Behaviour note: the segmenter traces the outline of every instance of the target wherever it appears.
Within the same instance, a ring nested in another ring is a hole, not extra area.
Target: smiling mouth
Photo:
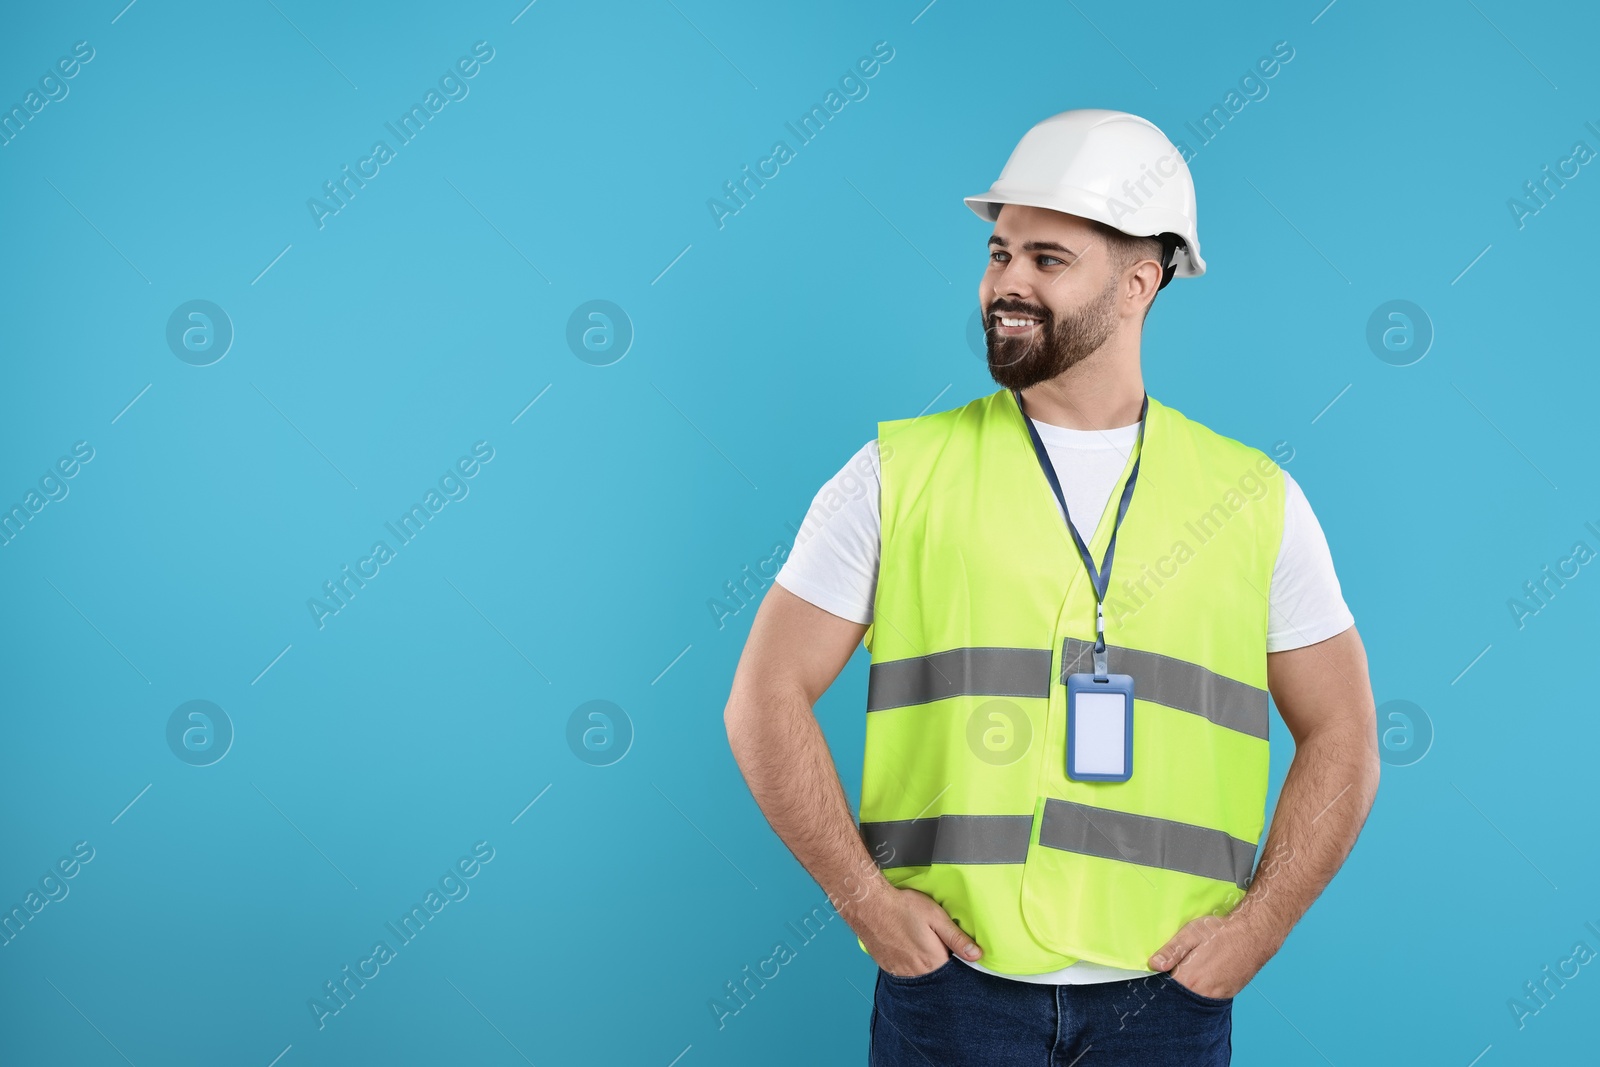
[[[992,331],[1001,336],[1019,336],[1027,333],[1040,324],[1039,320],[1030,316],[999,313],[993,313],[990,317]]]

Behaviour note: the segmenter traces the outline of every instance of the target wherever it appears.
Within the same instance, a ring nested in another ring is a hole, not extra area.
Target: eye
[[[991,251],[990,259],[991,263],[1004,261],[999,258],[1007,255],[1006,251]]]
[[[1059,264],[1065,265],[1065,261],[1053,256],[1042,255],[1038,258],[1042,266],[1046,260]]]

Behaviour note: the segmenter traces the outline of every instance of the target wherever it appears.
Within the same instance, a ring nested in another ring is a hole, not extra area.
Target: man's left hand
[[[1186,923],[1147,963],[1152,970],[1170,972],[1170,977],[1194,992],[1206,997],[1225,999],[1235,997],[1263,966],[1269,956],[1262,953],[1254,937],[1236,918],[1206,915]]]

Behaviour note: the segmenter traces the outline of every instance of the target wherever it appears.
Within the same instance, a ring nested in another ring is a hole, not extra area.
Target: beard
[[[1056,377],[1098,350],[1117,328],[1114,305],[1118,279],[1113,275],[1106,289],[1097,297],[1059,319],[1047,308],[1029,306],[1008,300],[997,300],[988,307],[985,323],[987,359],[991,376],[996,383],[1008,389],[1021,390]],[[993,317],[1003,312],[1035,318],[1040,323],[1024,335],[1007,336],[997,333]]]

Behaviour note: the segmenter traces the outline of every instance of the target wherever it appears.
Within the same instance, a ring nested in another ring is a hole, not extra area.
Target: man
[[[1230,1062],[1232,1004],[1345,860],[1373,802],[1379,775],[1375,715],[1363,647],[1343,599],[1322,532],[1299,486],[1265,454],[1206,428],[1146,394],[1140,366],[1141,327],[1154,297],[1172,278],[1203,274],[1191,177],[1178,151],[1152,123],[1124,112],[1064,111],[1029,130],[990,191],[965,203],[994,226],[979,290],[991,376],[1003,389],[957,408],[889,422],[817,496],[799,539],[755,617],[724,714],[731,746],[760,808],[879,964],[870,1042],[871,1064],[1210,1065]],[[871,654],[860,825],[853,816],[812,709],[863,639]],[[1264,847],[1269,691],[1296,745]],[[1229,374],[1220,345],[1205,346],[1218,373]],[[878,483],[850,494],[863,464]]]

